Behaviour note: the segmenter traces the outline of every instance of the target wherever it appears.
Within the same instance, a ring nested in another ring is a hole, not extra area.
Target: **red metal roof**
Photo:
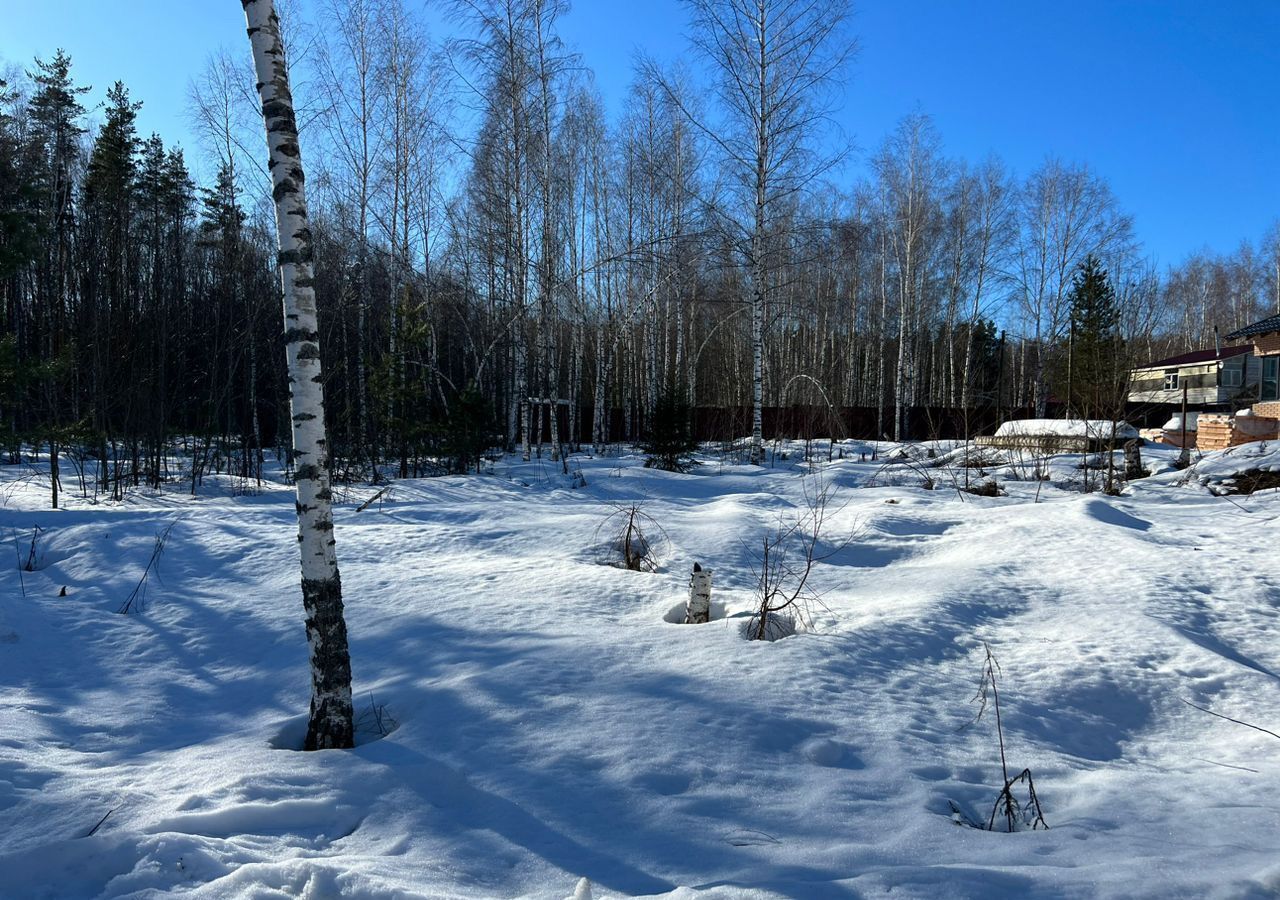
[[[1188,365],[1207,362],[1217,359],[1225,359],[1248,353],[1252,350],[1252,345],[1239,345],[1235,346],[1222,347],[1219,352],[1212,349],[1194,351],[1152,362],[1139,368],[1150,368]]]

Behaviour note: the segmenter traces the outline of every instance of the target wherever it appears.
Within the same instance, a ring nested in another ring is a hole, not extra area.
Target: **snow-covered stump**
[[[711,585],[712,571],[703,569],[698,563],[694,563],[693,569],[690,580],[690,591],[686,609],[685,624],[704,624],[710,621],[711,605]]]

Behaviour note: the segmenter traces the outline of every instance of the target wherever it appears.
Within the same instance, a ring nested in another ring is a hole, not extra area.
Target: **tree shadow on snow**
[[[409,637],[381,644],[382,683],[377,692],[402,722],[398,734],[355,751],[365,758],[389,765],[388,780],[408,788],[466,828],[493,833],[568,872],[585,875],[609,889],[635,895],[673,890],[673,885],[635,863],[645,859],[650,870],[704,878],[741,873],[744,863],[764,868],[771,884],[786,885],[792,877],[765,857],[747,857],[727,846],[722,833],[735,826],[781,831],[789,826],[771,817],[785,814],[732,787],[756,779],[784,777],[798,749],[829,767],[858,768],[862,764],[852,750],[827,739],[838,730],[832,722],[789,715],[795,704],[787,694],[756,706],[747,718],[736,711],[748,707],[747,685],[739,698],[724,681],[706,682],[674,671],[637,679],[631,667],[587,665],[579,642],[569,638],[424,619]],[[796,868],[795,881],[817,886],[795,897],[856,897],[845,887],[822,884],[850,877],[848,872]],[[613,741],[563,735],[567,723],[588,719],[600,732],[629,735],[630,753],[619,758]],[[483,788],[467,776],[483,772]],[[407,766],[432,774],[416,777]]]
[[[368,746],[360,752],[369,762],[382,763],[401,771],[411,767],[430,775],[402,783],[416,791],[424,802],[448,815],[461,826],[478,831],[492,832],[566,872],[584,875],[603,887],[630,895],[660,893],[675,890],[675,884],[649,874],[618,857],[587,846],[557,830],[510,800],[474,785],[463,773],[444,762],[392,741],[382,741]]]

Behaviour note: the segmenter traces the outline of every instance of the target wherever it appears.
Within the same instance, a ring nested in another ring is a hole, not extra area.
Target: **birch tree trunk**
[[[599,327],[599,335],[597,339],[596,370],[593,391],[593,414],[592,441],[595,451],[598,455],[607,439],[607,431],[606,427],[607,417],[605,406],[606,400],[606,383],[608,376],[608,369],[605,356],[606,337],[604,324]]]
[[[761,465],[764,461],[762,418],[763,372],[763,336],[766,294],[764,248],[768,194],[768,173],[770,158],[768,109],[770,68],[766,48],[766,20],[763,5],[756,23],[759,47],[755,75],[758,81],[752,86],[757,92],[758,110],[753,110],[759,117],[754,121],[756,142],[753,223],[751,234],[752,321],[751,326],[752,358],[752,428],[750,458],[752,464]]]
[[[700,565],[695,562],[690,581],[690,589],[689,598],[687,602],[685,624],[700,624],[710,622],[711,571],[702,569]]]
[[[310,716],[304,749],[348,748],[354,746],[351,671],[332,520],[328,446],[325,428],[318,329],[312,267],[313,249],[304,191],[304,177],[284,48],[273,0],[242,0],[255,66],[268,146],[279,243],[279,267],[283,291],[286,349],[289,383],[303,601],[310,654],[312,689]]]

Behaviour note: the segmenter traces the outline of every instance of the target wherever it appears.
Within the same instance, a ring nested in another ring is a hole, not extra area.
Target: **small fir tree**
[[[666,392],[658,400],[652,414],[648,436],[642,443],[641,447],[646,456],[645,467],[685,473],[695,464],[691,454],[697,448],[690,428],[690,405],[671,392]]]
[[[1074,276],[1069,298],[1070,304],[1071,341],[1067,393],[1067,399],[1071,409],[1085,415],[1116,414],[1123,399],[1126,368],[1124,363],[1119,328],[1120,313],[1115,292],[1106,270],[1095,256],[1089,255],[1081,264]]]
[[[491,405],[473,382],[457,395],[450,405],[447,417],[439,429],[440,450],[451,472],[463,474],[473,469],[479,474],[484,451],[491,445],[495,429],[495,416]]]

